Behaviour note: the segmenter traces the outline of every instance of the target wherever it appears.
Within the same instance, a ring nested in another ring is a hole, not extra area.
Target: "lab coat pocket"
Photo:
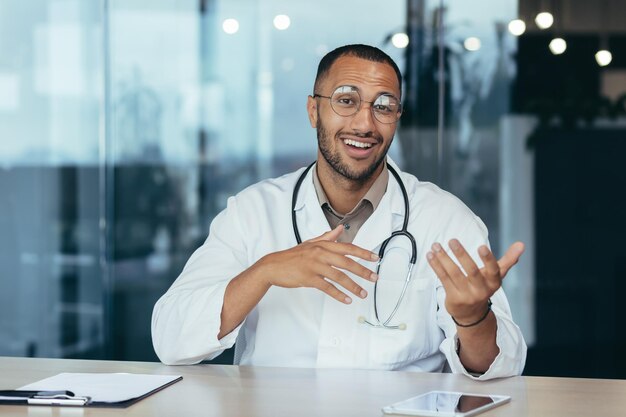
[[[433,351],[437,351],[439,342],[435,340],[439,334],[436,319],[435,281],[430,274],[419,276],[415,273],[404,289],[406,279],[386,279],[382,274],[376,289],[376,308],[380,322],[384,323],[388,321],[388,326],[395,326],[399,328],[392,329],[381,327],[370,327],[370,363],[372,367],[386,369],[396,369],[401,368],[418,359],[431,355]],[[370,317],[375,320],[376,314],[373,306]]]

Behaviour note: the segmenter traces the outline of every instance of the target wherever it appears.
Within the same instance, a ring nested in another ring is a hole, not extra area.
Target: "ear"
[[[307,111],[311,127],[316,128],[317,126],[318,113],[317,108],[317,100],[310,95],[307,98]]]

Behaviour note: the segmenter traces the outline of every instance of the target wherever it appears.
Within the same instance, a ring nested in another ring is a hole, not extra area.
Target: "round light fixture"
[[[228,18],[223,21],[222,26],[223,31],[228,34],[235,34],[239,29],[239,23],[236,19],[232,18]]]
[[[481,42],[479,38],[475,37],[469,37],[465,39],[464,44],[465,49],[472,52],[477,51],[481,48]]]
[[[526,29],[526,25],[524,21],[520,19],[516,19],[511,21],[508,25],[508,29],[511,34],[515,36],[520,36],[524,33]]]
[[[276,29],[280,30],[284,30],[288,29],[291,23],[289,16],[281,14],[280,15],[276,15],[273,20],[273,24]]]
[[[554,18],[552,14],[548,12],[542,12],[536,15],[535,22],[538,27],[543,30],[550,28],[553,24],[554,22]]]
[[[288,72],[292,71],[293,70],[295,66],[295,62],[294,59],[290,58],[286,58],[281,61],[281,67],[283,71]]]
[[[409,38],[407,34],[405,33],[399,32],[401,33],[396,33],[392,36],[391,41],[394,47],[401,49],[405,48],[408,46],[409,42]]]
[[[327,45],[325,44],[320,44],[315,47],[315,51],[318,56],[321,57],[325,55],[329,52],[329,49]]]
[[[612,55],[610,51],[606,50],[602,49],[604,50],[600,50],[595,54],[595,58],[599,66],[606,66],[610,64],[612,60]]]
[[[567,44],[565,40],[561,38],[555,38],[550,42],[549,47],[550,51],[555,55],[559,55],[565,52],[567,48]]]

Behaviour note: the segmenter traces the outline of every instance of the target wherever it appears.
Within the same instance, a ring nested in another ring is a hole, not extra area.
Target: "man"
[[[401,73],[393,60],[377,48],[363,45],[348,45],[330,52],[320,62],[312,96],[308,96],[307,109],[311,126],[317,129],[319,152],[314,167],[255,184],[228,200],[227,208],[214,219],[207,241],[191,257],[179,278],[155,306],[152,323],[153,343],[158,356],[165,364],[191,364],[214,358],[237,341],[236,361],[240,364],[301,367],[341,367],[414,370],[436,372],[451,370],[480,380],[521,374],[526,356],[526,346],[519,328],[513,322],[501,282],[509,268],[516,263],[524,248],[521,243],[514,244],[498,262],[489,249],[485,225],[455,197],[404,172],[396,180],[394,164],[386,156],[401,114]],[[413,261],[409,234],[414,236],[417,257]],[[380,273],[375,273],[379,251],[383,257]],[[401,229],[403,234],[382,245],[384,240]]]

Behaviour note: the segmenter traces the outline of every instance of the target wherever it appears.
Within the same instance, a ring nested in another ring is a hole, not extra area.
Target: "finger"
[[[328,245],[328,249],[338,254],[344,255],[348,255],[352,256],[368,261],[376,261],[380,258],[378,255],[370,251],[350,243],[342,243],[336,242],[331,245]]]
[[[456,257],[463,268],[468,278],[476,284],[485,285],[484,278],[480,270],[474,261],[462,245],[457,239],[451,239],[449,242],[449,246],[453,253]]]
[[[484,277],[490,288],[494,291],[498,289],[502,284],[502,277],[500,267],[493,253],[486,245],[479,246],[478,253],[484,264],[482,269]]]
[[[344,230],[344,228],[343,224],[339,224],[338,226],[331,230],[315,238],[309,240],[309,242],[330,241],[335,242],[339,237]]]
[[[378,280],[378,276],[375,272],[344,255],[340,254],[334,254],[329,256],[325,261],[328,265],[345,270],[349,271],[356,275],[365,279],[374,282]]]
[[[323,278],[321,279],[316,279],[311,285],[311,287],[316,288],[321,291],[325,293],[338,301],[347,304],[351,304],[352,300],[351,298],[342,292],[329,282]]]
[[[525,245],[521,242],[516,242],[511,245],[505,254],[498,262],[500,270],[501,276],[503,279],[513,265],[514,266],[519,260],[525,249]]]
[[[450,258],[443,248],[439,243],[434,243],[432,246],[432,251],[437,259],[445,270],[451,280],[453,280],[456,287],[461,288],[467,286],[467,280],[465,275],[454,261]]]
[[[478,248],[478,253],[480,257],[484,264],[483,268],[486,275],[491,276],[500,276],[500,266],[491,250],[485,245],[483,245]]]
[[[429,264],[442,283],[447,293],[454,288],[456,290],[457,288],[454,282],[450,277],[445,269],[434,253],[429,251],[426,256]]]
[[[354,281],[348,277],[345,273],[329,265],[322,273],[325,277],[337,283],[337,284],[361,298],[367,297],[367,291],[366,291]]]

